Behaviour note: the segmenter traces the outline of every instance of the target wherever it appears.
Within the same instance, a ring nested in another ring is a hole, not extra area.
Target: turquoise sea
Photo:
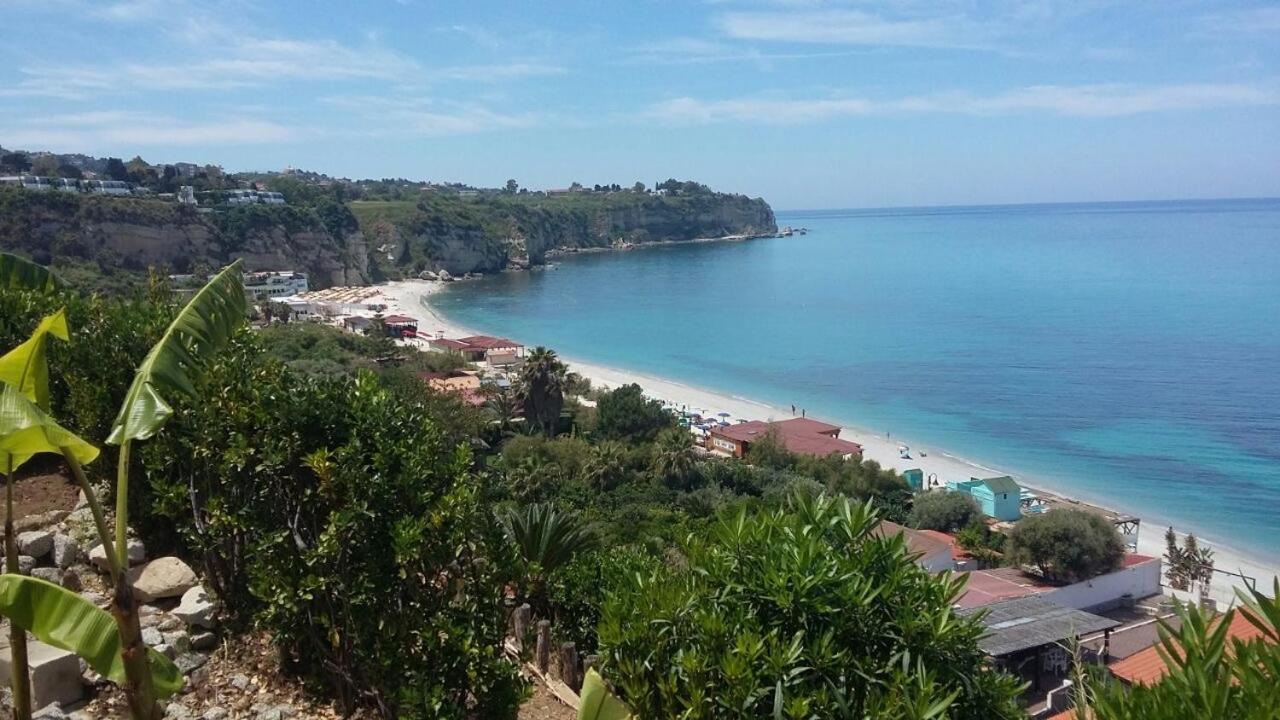
[[[442,312],[462,324],[551,346],[563,354],[778,404],[806,407],[811,415],[912,439],[916,444],[1010,470],[1063,491],[1137,511],[1148,534],[1170,521],[1266,559],[1280,560],[1280,199],[779,212],[778,224],[809,228],[808,235],[743,242],[684,244],[562,258],[551,271],[505,274],[455,286],[435,298]]]

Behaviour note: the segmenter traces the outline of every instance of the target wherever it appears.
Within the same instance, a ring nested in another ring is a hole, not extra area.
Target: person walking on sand
[[[804,418],[806,413],[806,410],[802,408],[801,410],[801,414],[802,418]]]
[[[791,407],[791,413],[794,417],[796,409],[796,408],[794,404],[792,404]]]

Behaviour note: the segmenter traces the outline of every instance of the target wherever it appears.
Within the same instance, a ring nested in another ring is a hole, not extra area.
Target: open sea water
[[[670,245],[557,259],[554,270],[499,275],[455,286],[435,298],[441,311],[462,324],[553,347],[563,354],[785,406],[795,403],[814,416],[912,441],[914,445],[1005,469],[1077,496],[1127,509],[1143,517],[1147,534],[1170,522],[1271,561],[1280,560],[1280,199],[779,212],[778,226],[808,227],[808,235],[738,242]]]

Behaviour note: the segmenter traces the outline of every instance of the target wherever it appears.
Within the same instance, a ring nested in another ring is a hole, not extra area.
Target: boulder
[[[179,654],[174,660],[175,665],[186,675],[201,667],[206,663],[208,658],[201,654],[193,652]]]
[[[83,590],[83,586],[80,574],[75,568],[68,568],[63,572],[60,583],[63,587],[73,592],[79,592]]]
[[[164,643],[164,638],[161,632],[157,629],[148,627],[141,630],[141,640],[147,645],[153,648]]]
[[[31,570],[31,576],[37,578],[41,579],[56,585],[60,585],[62,578],[62,571],[56,568],[50,567],[36,567]]]
[[[190,626],[196,626],[212,629],[215,625],[214,615],[216,610],[216,605],[208,596],[203,587],[197,585],[189,589],[183,595],[180,603],[171,613]]]
[[[39,559],[44,557],[52,551],[54,546],[54,534],[46,531],[27,531],[17,535],[17,546],[20,554]]]
[[[58,534],[53,537],[53,561],[58,568],[65,569],[84,560],[84,555],[83,551],[78,543],[68,535]]]
[[[131,566],[141,563],[145,560],[145,547],[141,541],[130,539],[127,544],[128,561]],[[106,573],[109,569],[104,546],[99,544],[90,549],[89,561],[101,572]]]
[[[211,632],[203,632],[191,635],[189,640],[191,649],[198,651],[206,651],[211,650],[217,646],[217,637]]]
[[[19,570],[20,574],[26,575],[30,575],[32,571],[36,566],[37,562],[35,558],[27,555],[19,555],[18,560]]]
[[[162,598],[179,597],[198,584],[198,580],[193,570],[178,558],[170,556],[159,558],[130,570],[127,577],[136,599],[146,604]]]
[[[75,654],[33,639],[28,639],[28,669],[33,707],[42,708],[52,703],[74,703],[82,697],[82,690],[79,659]],[[0,682],[7,686],[11,681],[12,662],[7,631],[0,640]]]

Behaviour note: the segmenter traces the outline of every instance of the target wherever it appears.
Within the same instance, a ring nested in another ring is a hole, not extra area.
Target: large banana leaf
[[[629,708],[609,691],[602,678],[595,670],[591,669],[586,673],[580,695],[578,720],[632,720],[633,716]]]
[[[114,618],[79,595],[54,584],[35,578],[12,574],[0,575],[0,613],[47,644],[75,653],[82,658],[97,672],[119,684],[125,684],[126,678],[119,637]],[[148,648],[148,661],[155,691],[159,697],[168,697],[183,687],[182,672],[166,657]]]
[[[7,383],[0,383],[0,468],[17,468],[35,455],[41,453],[60,453],[68,449],[82,465],[90,462],[98,456],[100,450],[59,425],[29,399],[16,387]]]
[[[208,282],[188,303],[170,325],[161,339],[150,351],[138,369],[114,423],[107,442],[118,445],[152,437],[174,412],[163,395],[175,393],[194,399],[193,375],[203,369],[217,352],[226,345],[244,318],[246,307],[241,275],[241,261],[237,260]]]
[[[46,316],[28,339],[0,358],[0,381],[13,385],[45,411],[49,411],[49,375],[45,349],[47,338],[51,335],[64,341],[69,341],[69,332],[63,309],[54,314]]]
[[[53,272],[43,266],[21,257],[7,253],[0,252],[0,288],[46,291],[53,291],[63,284]]]

